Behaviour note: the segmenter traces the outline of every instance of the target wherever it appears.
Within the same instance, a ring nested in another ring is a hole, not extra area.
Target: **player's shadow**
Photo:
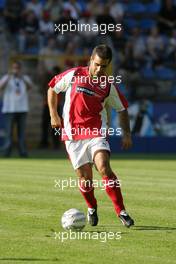
[[[158,231],[156,230],[163,231],[176,231],[176,227],[172,227],[158,226],[139,226],[135,225],[128,229],[125,230],[145,231]],[[97,228],[97,230],[91,231],[88,232],[93,232],[97,231],[95,232],[100,233],[103,231],[108,233],[110,228],[111,233],[112,232],[116,232],[114,231],[118,232],[117,227],[116,225],[99,225]],[[129,234],[129,232],[121,231],[120,229],[120,233],[123,234]],[[104,230],[101,230],[102,229]]]
[[[1,260],[4,261],[2,260],[7,261],[41,261],[39,262],[44,261],[42,262],[46,261],[49,262],[47,261],[54,262],[58,261],[60,260],[56,258],[54,259],[49,259],[35,258],[13,258],[7,257],[9,258],[3,257],[5,258],[0,258],[0,262]]]
[[[154,231],[158,230],[163,231],[176,231],[176,227],[171,227],[157,226],[134,226],[133,228],[134,230],[143,231]]]
[[[85,233],[86,231],[92,233],[96,232],[99,233],[105,232],[108,233],[110,232],[117,233],[119,232],[122,236],[123,233],[123,235],[129,233],[121,230],[119,230],[117,229],[117,225],[109,224],[111,225],[105,224],[107,225],[98,225],[96,229],[96,227],[94,227],[94,230],[86,230]],[[84,232],[84,229],[83,230]]]

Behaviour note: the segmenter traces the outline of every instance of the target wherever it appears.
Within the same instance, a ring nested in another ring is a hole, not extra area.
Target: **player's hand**
[[[124,134],[122,138],[122,149],[126,150],[132,147],[132,143],[131,134]]]
[[[51,127],[54,128],[59,128],[57,127],[61,128],[62,124],[61,119],[59,116],[60,115],[54,115],[56,116],[51,116]]]

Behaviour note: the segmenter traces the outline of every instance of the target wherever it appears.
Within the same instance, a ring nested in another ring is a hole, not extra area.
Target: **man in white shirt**
[[[32,83],[29,77],[25,75],[22,75],[21,70],[21,63],[17,61],[12,64],[11,72],[3,76],[0,81],[0,90],[3,90],[3,99],[2,112],[5,116],[5,127],[6,135],[4,147],[5,152],[5,156],[8,157],[11,155],[12,146],[13,130],[13,126],[15,122],[17,126],[19,153],[21,157],[27,157],[27,151],[25,143],[25,132],[27,113],[29,109],[28,102],[28,90],[32,88]]]

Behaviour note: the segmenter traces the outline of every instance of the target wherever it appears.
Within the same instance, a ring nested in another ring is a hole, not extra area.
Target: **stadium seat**
[[[130,3],[127,5],[127,9],[126,11],[131,14],[140,14],[146,12],[146,6],[140,3],[136,2],[132,3]]]
[[[167,35],[161,34],[160,34],[162,38],[164,45],[165,46],[169,44],[170,39]]]
[[[142,76],[146,79],[154,79],[155,77],[155,73],[152,68],[148,67],[146,67],[142,69],[141,72]]]
[[[87,6],[86,1],[80,0],[78,0],[79,5],[81,9],[81,12],[86,12],[87,10]]]
[[[141,21],[140,19],[139,25],[142,30],[149,30],[154,27],[155,27],[157,23],[156,20],[150,19],[142,19]]]
[[[172,96],[176,96],[176,86],[175,81],[174,83],[171,87],[170,94]]]
[[[124,18],[124,23],[128,29],[132,29],[133,28],[138,27],[138,21],[136,19],[132,18],[126,18],[125,20]]]
[[[161,80],[172,80],[176,79],[176,72],[173,70],[169,68],[162,66],[163,67],[156,68],[155,71],[156,78],[160,79]]]
[[[159,2],[155,2],[154,0],[154,2],[146,4],[146,12],[148,12],[150,14],[157,14],[160,10],[160,6],[161,6]]]
[[[5,0],[0,0],[0,9],[3,9],[5,6]]]

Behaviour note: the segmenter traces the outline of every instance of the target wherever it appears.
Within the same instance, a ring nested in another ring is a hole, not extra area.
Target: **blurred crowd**
[[[9,0],[5,1],[1,1],[1,12],[4,23],[13,40],[16,44],[15,49],[18,53],[42,55],[46,55],[55,57],[62,54],[67,55],[84,55],[89,54],[95,45],[101,43],[106,43],[112,47],[114,54],[113,65],[114,72],[121,71],[124,76],[129,73],[136,73],[145,78],[150,79],[174,80],[176,77],[175,65],[176,55],[176,1],[172,0],[143,0],[139,1],[131,0],[125,0],[121,1],[113,0],[91,0],[87,1],[79,0],[70,0],[66,1],[58,0]],[[110,32],[104,35],[94,31],[68,32],[62,34],[58,31],[55,31],[55,25],[69,24],[70,20],[75,23],[99,24],[122,24],[122,30]],[[45,61],[46,70],[50,71],[54,66],[58,66],[54,60],[49,59]],[[73,62],[68,60],[64,68],[75,66]]]
[[[109,45],[113,51],[113,58],[112,62],[113,76],[122,75],[123,84],[120,84],[120,88],[130,102],[134,103],[138,100],[137,108],[139,113],[134,123],[133,132],[138,134],[142,131],[143,118],[151,126],[144,126],[150,132],[153,122],[150,111],[146,111],[146,105],[150,107],[150,102],[146,104],[147,100],[156,101],[161,100],[170,101],[174,100],[176,93],[176,16],[176,0],[143,0],[139,1],[133,0],[88,0],[70,0],[66,1],[60,0],[0,0],[0,45],[3,46],[1,41],[3,34],[5,39],[4,49],[8,48],[7,54],[26,55],[33,55],[37,60],[37,67],[34,67],[35,76],[30,75],[39,88],[39,90],[43,97],[43,108],[41,126],[41,134],[40,147],[47,148],[49,144],[50,124],[50,120],[46,96],[47,95],[48,81],[55,75],[69,68],[80,65],[87,65],[87,60],[93,49],[96,45],[103,43]],[[19,128],[19,150],[21,156],[27,156],[24,141],[24,114],[28,110],[21,109],[22,116],[16,115],[16,106],[12,111],[6,108],[5,112],[7,119],[4,124],[9,124],[7,130],[10,135],[13,121],[16,121]],[[27,87],[25,95],[20,91],[19,87],[28,86],[23,77],[9,73],[1,78],[1,86],[7,93],[10,88],[9,81],[14,88],[15,94],[19,99],[19,94],[27,96]],[[84,31],[69,31],[62,33],[58,30],[58,26],[66,25],[70,25],[70,22],[76,25],[85,24],[90,25],[90,30]],[[107,31],[103,35],[101,31],[94,30],[94,25],[98,25],[99,29],[101,25],[119,25],[121,30]],[[57,149],[59,147],[57,138],[52,133],[53,148]],[[6,156],[10,155],[11,149],[11,142],[10,139],[6,142],[8,146]],[[74,55],[77,56],[82,56],[82,59],[74,59]],[[62,106],[62,100],[60,96],[58,100]],[[18,61],[12,67],[18,67]],[[1,71],[5,68],[5,61]],[[11,97],[12,102],[14,97],[10,93]],[[23,85],[16,85],[21,82]],[[60,59],[65,56],[64,60]],[[1,47],[1,54],[3,50]]]

